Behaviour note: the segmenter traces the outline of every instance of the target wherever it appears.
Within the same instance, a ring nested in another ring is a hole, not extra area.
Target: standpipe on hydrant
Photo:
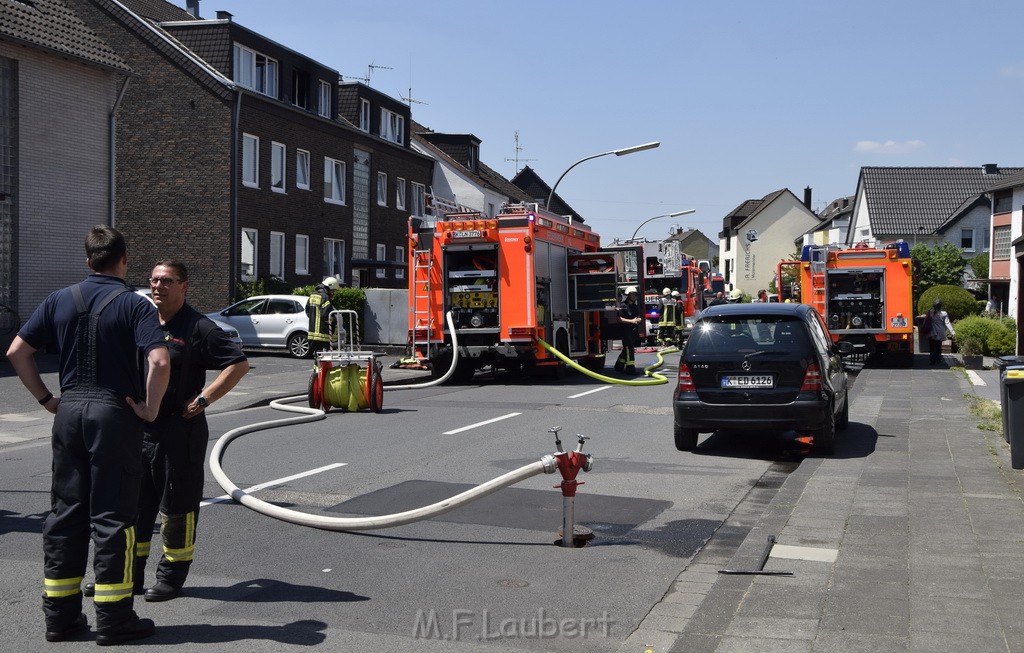
[[[580,471],[588,472],[592,470],[593,464],[592,455],[582,453],[582,446],[588,437],[577,434],[578,442],[577,448],[571,452],[565,452],[558,436],[561,427],[553,427],[548,431],[554,434],[557,453],[554,454],[555,463],[564,480],[558,485],[553,487],[561,489],[563,498],[563,510],[562,547],[573,547],[574,521],[574,503],[577,486],[585,483],[574,480]]]

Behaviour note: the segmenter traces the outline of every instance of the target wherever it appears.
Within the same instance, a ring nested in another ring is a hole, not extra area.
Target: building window
[[[293,69],[292,78],[292,103],[296,106],[305,109],[309,108],[309,101],[310,83],[309,76],[303,71],[297,69]]]
[[[1007,213],[1012,211],[1012,207],[1013,189],[1006,189],[1004,190],[996,191],[994,195],[993,206],[993,213],[997,214],[1002,213]]]
[[[395,262],[401,265],[395,269],[395,279],[405,279],[406,249],[401,246],[395,246]]]
[[[404,117],[392,111],[382,108],[381,115],[380,136],[386,140],[398,144],[404,144]]]
[[[378,266],[375,271],[375,277],[381,279],[386,278],[386,269],[382,265],[386,260],[387,247],[383,244],[376,244],[376,261],[378,262]]]
[[[420,217],[425,216],[425,199],[426,189],[425,185],[413,182],[411,184],[412,200],[412,207],[411,211],[413,215]]]
[[[285,274],[284,269],[285,235],[280,232],[270,231],[269,272],[270,276],[278,279],[284,279]]]
[[[276,142],[272,142],[271,175],[271,189],[276,192],[285,192],[285,171],[286,149],[285,145]]]
[[[359,125],[359,129],[365,132],[369,132],[371,128],[370,126],[371,108],[369,100],[361,99],[360,102]]]
[[[295,273],[301,275],[307,275],[309,272],[309,235],[297,234],[295,238]]]
[[[377,177],[377,201],[378,205],[387,206],[387,174],[382,172],[378,172]]]
[[[998,226],[993,228],[993,242],[992,259],[1009,259],[1011,247],[1011,228],[1008,224],[1004,226]]]
[[[259,151],[259,138],[255,136],[247,134],[243,134],[242,168],[243,176],[243,185],[255,188],[259,187],[258,179],[259,175],[259,163],[258,159]]]
[[[247,88],[276,99],[278,95],[278,61],[236,43],[234,47],[234,81]]]
[[[487,203],[487,217],[492,218],[496,217],[495,216],[495,207],[494,203]]]
[[[396,178],[396,208],[400,210],[405,210],[406,206],[406,181],[402,178]]]
[[[310,154],[307,150],[296,149],[296,187],[300,189],[310,190],[310,185],[309,177],[310,173]]]
[[[332,105],[331,100],[332,95],[331,90],[331,84],[320,79],[319,84],[319,91],[318,114],[323,117],[327,118],[331,118],[332,113],[331,108]]]
[[[961,242],[960,247],[967,252],[975,252],[975,230],[972,228],[963,228],[961,231]]]
[[[248,228],[243,228],[241,234],[241,279],[244,281],[251,281],[255,279],[257,274],[257,256],[258,234],[257,230]]]
[[[324,174],[324,198],[326,202],[340,204],[345,204],[345,163],[331,158],[325,157]]]
[[[334,276],[340,280],[344,280],[345,254],[345,241],[341,240],[324,238],[323,272],[324,276]]]

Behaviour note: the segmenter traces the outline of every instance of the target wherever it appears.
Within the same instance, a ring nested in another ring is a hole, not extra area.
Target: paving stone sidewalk
[[[1001,434],[976,428],[980,420],[970,414],[968,395],[998,396],[998,372],[985,371],[985,392],[978,392],[961,370],[924,367],[907,370],[864,369],[857,378],[850,425],[833,458],[807,458],[785,481],[763,512],[734,515],[723,528],[749,532],[731,560],[715,552],[715,537],[682,575],[658,609],[666,630],[652,648],[683,653],[871,651],[1006,653],[1024,651],[1024,506],[1020,491],[1024,472],[1011,469],[1008,448]],[[770,534],[778,538],[764,569],[793,572],[792,576],[727,576],[716,573],[723,568],[752,569],[763,552]]]

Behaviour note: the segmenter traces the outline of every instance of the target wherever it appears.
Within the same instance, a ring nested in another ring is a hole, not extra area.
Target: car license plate
[[[890,319],[890,328],[894,329],[901,328],[908,328],[908,321],[906,317],[894,317]]]
[[[721,388],[774,388],[774,380],[772,375],[723,375],[721,378]]]

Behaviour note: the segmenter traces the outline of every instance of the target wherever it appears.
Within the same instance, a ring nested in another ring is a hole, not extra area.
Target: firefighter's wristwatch
[[[208,401],[206,397],[202,395],[199,395],[196,399],[196,401],[199,406],[204,408],[208,406]]]

